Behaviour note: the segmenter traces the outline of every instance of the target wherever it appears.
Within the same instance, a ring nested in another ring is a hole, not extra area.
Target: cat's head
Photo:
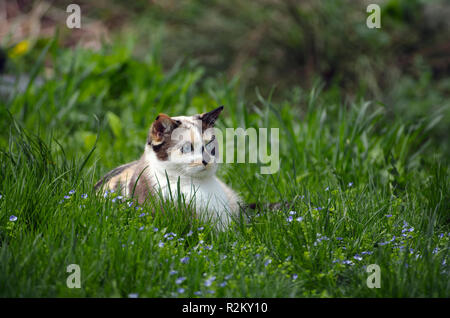
[[[205,178],[209,176],[214,175],[217,169],[218,147],[218,143],[214,133],[214,124],[224,107],[222,106],[218,108],[206,113],[189,116],[183,116],[171,117],[165,114],[159,114],[151,125],[147,142],[148,151],[153,152],[153,157],[157,162],[158,166],[166,170],[168,174],[173,174],[177,176],[186,176],[194,178]]]

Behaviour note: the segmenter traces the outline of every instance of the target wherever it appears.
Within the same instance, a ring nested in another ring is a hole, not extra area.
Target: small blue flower
[[[202,227],[199,227],[198,230],[199,231],[205,230],[204,229],[203,225]]]
[[[336,237],[336,240],[340,241],[344,239],[341,237]]]
[[[128,295],[128,298],[138,298],[138,294],[136,293],[132,293]]]
[[[325,191],[329,191],[329,187],[327,187],[326,186]]]
[[[179,272],[175,270],[171,270],[169,273],[169,275],[174,275],[178,273]]]
[[[206,287],[210,287],[215,280],[217,278],[214,276],[212,276],[206,280],[204,284]]]
[[[359,255],[357,253],[354,257],[354,259],[355,259],[359,261],[361,261],[363,258]]]
[[[160,248],[164,247],[164,244],[161,240],[158,244],[158,245]]]
[[[118,198],[114,198],[110,201],[114,203],[115,203],[117,199]]]
[[[287,221],[288,222],[292,222],[293,218],[294,217],[290,216],[286,219]]]
[[[270,259],[266,260],[266,262],[264,264],[264,266],[268,266],[271,262],[272,264],[272,260]]]
[[[436,247],[432,252],[432,254],[436,254],[438,252],[438,248]]]
[[[370,251],[364,251],[360,253],[362,254],[360,255],[371,255],[374,253]]]
[[[13,222],[17,221],[18,218],[16,217],[18,216],[12,215],[9,217],[9,221]]]
[[[218,285],[221,287],[224,287],[228,284],[226,283],[228,282],[224,281]]]
[[[143,230],[145,226],[141,226],[139,229],[139,231],[142,231]]]
[[[351,187],[353,186],[353,182],[349,182],[348,186]]]
[[[129,208],[130,207],[133,205],[133,201],[129,201],[127,204]]]
[[[82,193],[81,198],[85,199],[89,196],[86,194],[87,193],[83,194]]]
[[[185,235],[188,237],[190,237],[193,233],[191,230]]]
[[[296,221],[300,222],[303,221],[303,217],[300,217],[296,218]]]
[[[158,232],[158,228],[154,227],[153,226],[153,231],[156,232]]]
[[[353,266],[355,264],[350,260],[345,260],[341,262],[344,264]]]
[[[63,197],[65,198],[63,199],[70,199],[71,197],[67,195]]]
[[[117,198],[118,200],[122,200],[123,198],[123,196],[119,195]]]
[[[195,290],[194,295],[200,296],[201,295],[201,291],[196,291]]]
[[[139,217],[144,217],[146,214],[144,212],[140,214]]]
[[[186,257],[181,258],[180,261],[181,263],[186,264],[188,263],[189,259],[190,258],[186,256]]]
[[[439,236],[440,240],[441,239],[444,237],[444,233],[441,233]]]
[[[392,214],[389,214],[387,215],[384,216],[388,218],[392,217]]]
[[[213,247],[213,245],[208,246],[210,245],[206,245],[205,248],[207,250],[211,250]]]
[[[290,211],[289,213],[290,215],[294,215],[298,212],[294,211]]]
[[[2,199],[2,195],[0,193],[0,199]]]
[[[256,256],[254,257],[258,258],[262,255],[258,253],[254,255]]]
[[[180,294],[184,293],[185,291],[185,289],[183,288],[178,288],[177,292]]]
[[[298,275],[297,274],[293,274],[292,279],[295,281],[298,277]]]
[[[176,279],[175,283],[179,285],[180,284],[187,279],[185,278],[187,277],[180,277]]]
[[[69,193],[69,195],[71,195],[75,193],[75,190],[70,190]]]
[[[102,196],[105,198],[107,198],[109,193],[107,192],[109,191],[105,191],[104,195]]]

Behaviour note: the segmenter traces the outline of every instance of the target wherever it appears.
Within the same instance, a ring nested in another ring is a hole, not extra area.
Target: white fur
[[[199,217],[213,220],[218,228],[223,230],[231,223],[233,213],[235,215],[239,210],[238,202],[240,198],[235,193],[215,176],[217,165],[215,161],[209,163],[206,167],[201,163],[202,159],[201,153],[183,154],[179,151],[179,145],[168,150],[170,160],[162,161],[157,158],[151,146],[146,146],[143,159],[148,167],[146,173],[150,180],[152,180],[156,191],[160,189],[164,198],[170,198],[172,193],[172,198],[176,199],[178,195],[177,190],[179,179],[181,194],[185,196],[185,203],[192,202]],[[201,136],[193,121],[188,117],[172,117],[182,121],[186,134],[191,136],[185,140],[190,139],[195,148],[201,147],[202,143],[202,138],[206,138],[209,136]]]

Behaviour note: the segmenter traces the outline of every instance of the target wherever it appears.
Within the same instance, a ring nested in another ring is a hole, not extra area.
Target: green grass
[[[419,122],[408,122],[400,116],[390,117],[387,106],[365,101],[347,105],[318,87],[309,93],[295,88],[283,101],[272,102],[271,93],[256,91],[254,102],[243,99],[238,81],[227,82],[222,78],[205,78],[201,67],[187,63],[175,65],[169,72],[163,72],[160,62],[150,53],[143,62],[133,58],[128,47],[108,47],[97,53],[80,50],[68,51],[49,43],[47,58],[53,66],[51,75],[42,70],[45,52],[30,71],[32,80],[37,76],[45,79],[42,85],[32,81],[25,92],[17,92],[0,101],[1,132],[0,137],[0,297],[125,297],[135,292],[141,297],[393,297],[448,297],[450,289],[448,276],[449,218],[449,191],[448,162],[441,150],[441,142],[428,138],[438,115],[431,114]],[[218,128],[279,127],[281,170],[273,175],[261,175],[259,164],[223,164],[218,175],[248,202],[289,202],[292,206],[280,211],[263,210],[250,215],[248,222],[236,221],[228,231],[217,233],[209,223],[201,223],[189,217],[189,209],[164,201],[164,214],[153,202],[138,209],[113,195],[106,197],[94,194],[93,185],[103,173],[120,164],[138,158],[142,152],[149,125],[159,111],[174,115],[199,113],[223,104],[226,108],[217,124]],[[381,270],[381,289],[367,288],[365,265],[378,264]],[[68,264],[79,264],[81,269],[81,289],[69,289],[66,285]],[[293,221],[288,223],[289,212],[294,210]],[[181,277],[187,278],[178,285],[176,280]],[[15,222],[9,220],[11,215],[18,216]]]

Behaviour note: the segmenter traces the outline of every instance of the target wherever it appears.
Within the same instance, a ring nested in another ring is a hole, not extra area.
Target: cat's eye
[[[192,143],[187,142],[187,143],[184,144],[181,148],[181,152],[184,153],[189,153],[193,151],[193,147]]]
[[[208,154],[213,155],[211,156],[215,156],[215,145],[213,141],[214,141],[214,137],[208,144],[206,144],[205,148]]]

